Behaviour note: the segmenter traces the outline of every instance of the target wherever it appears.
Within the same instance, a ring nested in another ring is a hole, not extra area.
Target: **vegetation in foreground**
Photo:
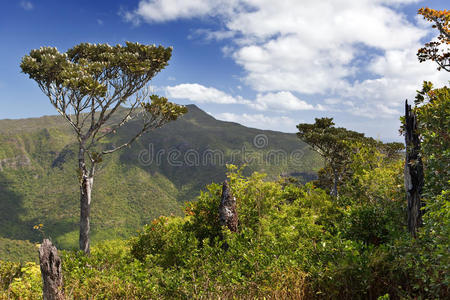
[[[355,144],[351,162],[347,167],[347,180],[340,183],[338,199],[311,183],[302,185],[294,180],[280,179],[276,181],[264,180],[265,175],[257,172],[247,178],[236,166],[230,165],[227,177],[238,205],[239,229],[235,234],[219,224],[218,210],[221,193],[221,184],[210,184],[196,201],[186,205],[184,217],[173,216],[157,218],[129,241],[107,241],[93,247],[91,255],[87,256],[80,251],[62,251],[64,286],[67,297],[75,299],[121,299],[130,298],[143,299],[240,298],[309,299],[313,298],[374,299],[378,297],[412,299],[445,298],[449,296],[449,268],[448,245],[449,195],[448,182],[429,191],[429,202],[424,219],[424,226],[415,240],[407,233],[403,181],[403,157],[385,155],[374,145]],[[4,298],[38,299],[41,295],[41,279],[38,265],[34,263],[20,264],[3,262],[0,267],[2,294]],[[433,183],[433,174],[428,174],[427,179]]]
[[[221,184],[211,184],[200,195],[197,201],[186,205],[184,217],[174,216],[157,218],[129,241],[109,241],[96,246],[89,257],[81,251],[62,251],[65,295],[70,299],[160,299],[223,298],[328,299],[448,299],[450,295],[450,246],[450,182],[449,178],[450,154],[450,90],[446,87],[435,89],[426,81],[416,98],[415,112],[422,141],[421,155],[425,171],[423,223],[415,238],[406,232],[406,218],[403,185],[403,159],[376,143],[366,143],[364,139],[349,139],[344,143],[345,163],[330,165],[335,162],[329,158],[318,182],[302,185],[294,180],[280,179],[276,181],[264,181],[264,175],[256,172],[247,178],[236,166],[229,165],[228,180],[238,204],[239,230],[234,233],[220,226],[218,213],[221,191]],[[21,264],[9,262],[0,262],[0,298],[37,299],[42,293],[39,266],[34,263]],[[439,13],[429,10],[421,12],[437,23],[436,18],[444,18],[448,44],[449,12]],[[433,59],[448,64],[448,56]],[[325,120],[329,129],[331,120]]]

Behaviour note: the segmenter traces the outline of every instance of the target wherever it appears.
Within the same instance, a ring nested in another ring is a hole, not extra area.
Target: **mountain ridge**
[[[100,166],[94,182],[92,209],[92,242],[114,238],[127,238],[143,225],[159,215],[182,214],[183,202],[193,200],[204,186],[212,182],[219,182],[225,179],[226,163],[241,165],[247,162],[245,173],[249,174],[255,171],[266,172],[270,178],[293,174],[303,181],[312,179],[321,165],[320,157],[293,134],[246,127],[237,123],[217,120],[194,105],[188,105],[188,113],[178,120],[144,135],[131,147],[106,157]],[[30,118],[18,120],[0,120],[0,239],[0,253],[9,246],[6,240],[22,240],[37,242],[42,238],[39,232],[33,231],[33,226],[40,223],[44,224],[44,231],[61,248],[75,248],[78,234],[79,192],[76,177],[76,142],[70,126],[59,116],[45,116],[40,118]],[[105,142],[104,146],[124,141],[139,127],[138,121],[132,121]],[[301,155],[300,159],[290,160],[291,154]],[[157,161],[156,153],[162,158]],[[150,154],[154,160],[149,163]]]

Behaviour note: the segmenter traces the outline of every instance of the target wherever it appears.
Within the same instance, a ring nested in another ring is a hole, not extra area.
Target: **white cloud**
[[[249,127],[252,127],[262,129],[266,129],[277,130],[287,132],[296,132],[296,125],[298,125],[298,121],[285,116],[269,116],[262,114],[250,114],[220,113],[213,116],[221,120],[239,123]]]
[[[310,110],[314,109],[314,106],[304,101],[299,99],[290,92],[282,91],[283,92],[274,93],[258,94],[255,101],[248,105],[256,109],[265,111],[269,110],[276,111],[289,111],[306,110]]]
[[[426,34],[426,31],[407,22],[406,18],[392,9],[372,1],[254,1],[257,10],[241,12],[227,23],[229,30],[238,32],[245,38],[239,42],[232,58],[246,70],[245,82],[258,91],[278,91],[283,90],[299,92],[305,94],[320,94],[339,93],[353,84],[348,78],[358,71],[355,60],[368,54],[368,49],[382,51],[408,48]]]
[[[184,99],[199,103],[233,104],[241,104],[260,111],[275,111],[282,112],[308,110],[324,110],[324,106],[318,105],[314,106],[298,98],[290,92],[284,91],[273,93],[261,93],[257,94],[256,99],[252,101],[245,99],[240,96],[235,97],[217,89],[212,87],[208,87],[195,83],[189,83],[173,86],[167,86],[165,89],[167,97],[175,99]]]
[[[325,100],[324,98],[324,102],[327,104],[332,105],[338,104],[342,102],[342,100],[337,98],[327,98]]]
[[[22,1],[21,0],[20,5],[23,9],[28,11],[33,9],[34,6],[33,5],[30,1]]]
[[[206,40],[222,40],[232,38],[235,34],[234,32],[230,31],[215,31],[207,29],[198,29],[196,30],[195,30],[194,34],[189,36],[191,39],[197,36],[203,37]]]
[[[189,18],[198,17],[206,15],[227,14],[237,5],[239,1],[235,0],[188,0],[190,1],[182,0],[141,0],[138,5],[138,8],[132,12],[125,12],[125,18],[129,21],[138,22],[142,19],[148,22],[161,22],[173,20],[180,18]]]
[[[207,103],[230,104],[237,103],[246,101],[239,97],[236,98],[221,91],[212,87],[206,87],[202,85],[194,83],[189,83],[187,84],[181,84],[174,86],[170,86],[166,87],[166,95],[171,98],[178,99],[187,99],[199,103]]]
[[[218,17],[223,25],[218,33],[205,28],[197,31],[208,39],[227,39],[231,42],[223,48],[223,53],[233,59],[245,72],[241,80],[257,92],[256,100],[247,102],[214,89],[205,91],[207,96],[205,101],[224,103],[242,103],[259,110],[277,110],[282,111],[312,109],[348,112],[354,115],[376,118],[381,117],[396,119],[401,114],[404,98],[413,99],[423,80],[432,80],[437,86],[448,83],[448,74],[438,71],[433,63],[419,63],[415,54],[431,31],[429,24],[418,17],[409,22],[401,9],[402,5],[414,3],[421,0],[278,0],[196,0],[192,1],[174,0],[141,0],[137,9],[128,14],[128,20],[143,20],[149,22],[163,22],[183,18]],[[302,98],[311,95],[325,98],[326,107],[305,102]],[[199,101],[206,97],[194,93],[189,99]]]
[[[437,86],[442,86],[448,83],[448,73],[444,72],[438,72],[434,63],[431,62],[417,63],[416,50],[420,47],[418,43],[416,46],[405,50],[389,50],[382,56],[377,56],[368,64],[367,69],[377,76],[377,78],[360,81],[355,82],[345,90],[341,92],[342,97],[352,99],[357,109],[353,108],[348,111],[354,114],[375,118],[382,117],[396,117],[402,114],[404,101],[408,99],[412,102],[416,94],[416,90],[420,89],[424,80],[432,81]]]

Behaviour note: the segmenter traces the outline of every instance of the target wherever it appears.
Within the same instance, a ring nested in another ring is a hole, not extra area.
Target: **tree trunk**
[[[39,252],[40,268],[42,276],[43,284],[43,300],[60,300],[65,299],[63,289],[63,281],[61,267],[61,260],[58,255],[56,247],[48,239],[44,239],[43,242],[39,248]]]
[[[226,179],[223,184],[222,194],[221,198],[221,202],[219,206],[219,218],[221,226],[227,226],[231,232],[237,232],[238,228],[238,219],[236,207],[236,199],[232,196],[230,187]]]
[[[87,254],[91,253],[90,252],[90,243],[89,239],[90,225],[90,217],[91,195],[93,184],[94,166],[92,166],[90,171],[88,171],[85,163],[84,152],[83,148],[80,147],[79,157],[80,179],[80,221],[79,244],[80,250]]]
[[[90,243],[89,239],[90,225],[90,212],[91,198],[91,194],[93,183],[93,177],[83,175],[83,176],[80,188],[80,225],[79,244],[80,250],[84,251],[88,255],[90,252]]]
[[[333,187],[332,194],[336,199],[338,196],[338,176],[339,176],[336,168],[333,168]]]
[[[404,175],[406,195],[408,206],[408,230],[415,238],[418,227],[422,225],[422,209],[421,194],[424,182],[423,165],[420,154],[420,139],[417,130],[417,121],[415,113],[411,111],[411,107],[406,100],[405,105],[405,133],[406,155]]]

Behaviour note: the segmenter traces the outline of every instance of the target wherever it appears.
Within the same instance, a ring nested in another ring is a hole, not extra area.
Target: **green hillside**
[[[130,148],[107,157],[98,170],[94,183],[91,225],[93,242],[108,239],[128,237],[144,224],[161,215],[181,214],[183,202],[195,199],[201,189],[207,184],[225,179],[226,163],[241,165],[248,161],[247,174],[257,171],[267,172],[270,180],[280,175],[297,176],[302,182],[313,178],[320,164],[319,157],[293,134],[247,128],[235,123],[218,121],[194,105],[188,105],[189,112],[179,120],[145,135]],[[0,120],[0,254],[10,251],[22,240],[34,242],[41,240],[41,234],[33,229],[33,225],[43,223],[45,235],[50,236],[59,248],[76,247],[78,239],[79,193],[76,175],[76,144],[70,127],[59,116],[46,116],[39,118],[16,120]],[[106,147],[127,139],[139,121],[131,122],[106,142]]]

